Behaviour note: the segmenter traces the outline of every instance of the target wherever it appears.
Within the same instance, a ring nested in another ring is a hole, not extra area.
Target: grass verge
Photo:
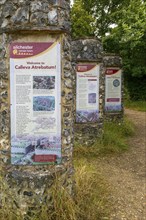
[[[134,133],[134,125],[126,118],[125,118],[123,123],[106,122],[104,125],[104,134],[103,138],[99,139],[97,139],[93,146],[82,146],[81,144],[77,143],[75,143],[74,155],[79,158],[86,157],[84,158],[88,158],[92,157],[93,158],[98,156],[102,154],[117,153],[119,153],[127,149],[128,149],[127,139],[128,137],[133,135]]]
[[[125,107],[129,108],[130,109],[141,111],[146,112],[146,101],[130,101],[126,100],[125,103]]]
[[[110,209],[108,197],[109,197],[109,191],[108,186],[106,182],[99,171],[96,166],[96,159],[88,160],[90,159],[83,158],[79,160],[77,157],[74,161],[75,169],[76,170],[75,177],[76,185],[75,190],[76,194],[75,195],[75,199],[78,209],[77,216],[77,220],[99,220],[108,219]]]

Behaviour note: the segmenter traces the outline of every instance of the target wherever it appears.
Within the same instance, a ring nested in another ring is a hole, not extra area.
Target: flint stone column
[[[89,146],[95,143],[95,140],[103,135],[103,115],[104,95],[104,84],[105,80],[104,75],[105,69],[102,62],[103,58],[103,48],[101,42],[97,39],[90,38],[86,38],[84,39],[74,40],[72,43],[72,57],[74,69],[75,77],[75,83],[74,87],[76,104],[77,104],[77,99],[76,101],[77,96],[76,92],[79,92],[76,90],[77,82],[76,78],[77,76],[77,66],[81,64],[81,67],[87,64],[88,65],[98,66],[99,64],[99,84],[97,87],[99,98],[95,101],[99,103],[98,115],[98,119],[95,121],[90,121],[83,123],[77,122],[76,117],[77,119],[77,105],[75,111],[76,113],[74,119],[75,117],[75,140],[83,145],[85,145]]]
[[[105,73],[105,98],[104,115],[104,119],[107,121],[112,121],[119,122],[119,123],[123,121],[124,111],[124,79],[122,71],[122,59],[119,55],[111,54],[105,54],[103,58],[103,63],[106,69]],[[118,89],[119,87],[119,91],[116,90],[114,96],[114,97],[110,97],[110,92],[109,86]],[[113,76],[113,80],[111,77],[111,83],[106,77],[114,75]],[[106,107],[107,100],[111,101],[111,106],[110,108],[110,104],[109,103]],[[110,85],[107,86],[108,82]],[[118,92],[119,92],[119,94],[115,94]],[[116,102],[116,99],[120,99],[118,100]],[[107,84],[106,82],[107,79]]]
[[[40,0],[42,1],[36,0],[2,0],[0,3],[0,82],[1,86],[0,97],[0,155],[1,173],[0,184],[10,191],[5,194],[3,188],[1,188],[0,201],[0,207],[3,208],[3,204],[2,201],[7,201],[8,208],[11,204],[15,213],[21,212],[22,216],[25,218],[31,209],[38,209],[45,201],[48,206],[51,197],[50,190],[57,177],[60,184],[71,194],[72,192],[72,182],[73,168],[72,161],[73,139],[73,87],[72,83],[73,75],[73,71],[71,63],[71,50],[70,27],[70,0]],[[61,113],[62,153],[62,162],[57,165],[36,165],[28,166],[22,165],[11,165],[10,158],[11,158],[10,133],[10,78],[9,45],[13,42],[47,42],[52,39],[56,40],[61,37]]]

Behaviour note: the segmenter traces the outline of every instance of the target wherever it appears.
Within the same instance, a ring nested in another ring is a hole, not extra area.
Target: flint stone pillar
[[[103,63],[106,69],[105,72],[105,97],[104,116],[105,120],[108,121],[122,122],[123,121],[124,111],[124,79],[122,71],[122,59],[120,56],[113,54],[105,54],[103,58]]]
[[[91,38],[75,40],[72,43],[72,50],[73,64],[75,71],[75,98],[76,102],[75,117],[75,140],[83,145],[89,146],[93,144],[97,138],[102,136],[103,132],[103,116],[104,94],[104,67],[102,62],[103,58],[103,48],[101,43],[99,40]],[[81,84],[85,82],[87,91],[83,94],[79,94],[79,90],[85,86]],[[81,106],[81,101],[81,95],[83,99],[83,106]],[[79,75],[80,85],[78,85],[79,81],[77,80]],[[84,82],[82,81],[80,80],[82,77],[84,78]],[[87,87],[91,87],[88,90]],[[87,107],[87,112],[86,110]]]
[[[71,63],[71,50],[70,27],[70,0],[40,0],[42,1],[36,0],[2,0],[0,3],[0,82],[1,86],[0,97],[0,155],[1,173],[0,184],[9,190],[9,193],[1,188],[0,205],[3,209],[3,205],[2,201],[7,201],[7,206],[11,205],[15,213],[19,213],[20,210],[24,218],[32,208],[38,209],[45,200],[47,205],[51,197],[50,190],[57,178],[60,184],[71,194],[72,192],[72,182],[73,168],[72,161],[73,139],[73,84],[73,71]],[[10,124],[10,99],[11,95],[10,88],[10,46],[13,42],[18,43],[22,43],[32,42],[39,43],[56,42],[58,39],[61,46],[61,50],[60,54],[61,60],[61,129],[61,152],[62,154],[60,163],[49,165],[31,165],[11,164],[11,142],[10,133],[11,129]]]

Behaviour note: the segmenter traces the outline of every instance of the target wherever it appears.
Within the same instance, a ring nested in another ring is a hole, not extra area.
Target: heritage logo
[[[33,46],[31,45],[14,45],[13,48],[13,55],[24,56],[29,56],[27,55],[32,56],[33,56]]]
[[[49,48],[50,48],[50,46],[54,43],[52,42],[47,42],[39,43],[41,42],[35,43],[32,42],[28,43],[16,42],[18,43],[12,43],[10,46],[10,57],[13,58],[27,58],[33,56],[35,56],[43,52]]]
[[[77,71],[80,72],[86,72],[94,68],[96,65],[89,64],[85,65],[82,65],[78,64],[77,67]]]
[[[106,75],[111,75],[115,74],[119,71],[119,67],[118,69],[107,69],[106,71]]]
[[[78,66],[78,71],[82,71],[80,72],[84,71],[87,71],[87,66]]]

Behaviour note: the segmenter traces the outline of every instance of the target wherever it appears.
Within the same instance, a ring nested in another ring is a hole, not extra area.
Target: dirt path
[[[108,198],[112,206],[111,214],[109,220],[146,220],[146,215],[145,196],[146,190],[145,186],[146,182],[146,157],[145,159],[146,153],[146,115],[144,112],[140,112],[132,110],[126,110],[125,112],[129,119],[135,124],[136,128],[136,133],[133,137],[129,138],[129,143],[130,149],[126,152],[120,155],[110,157],[102,158],[99,162],[99,170],[104,177],[108,183],[111,189],[111,194]]]

